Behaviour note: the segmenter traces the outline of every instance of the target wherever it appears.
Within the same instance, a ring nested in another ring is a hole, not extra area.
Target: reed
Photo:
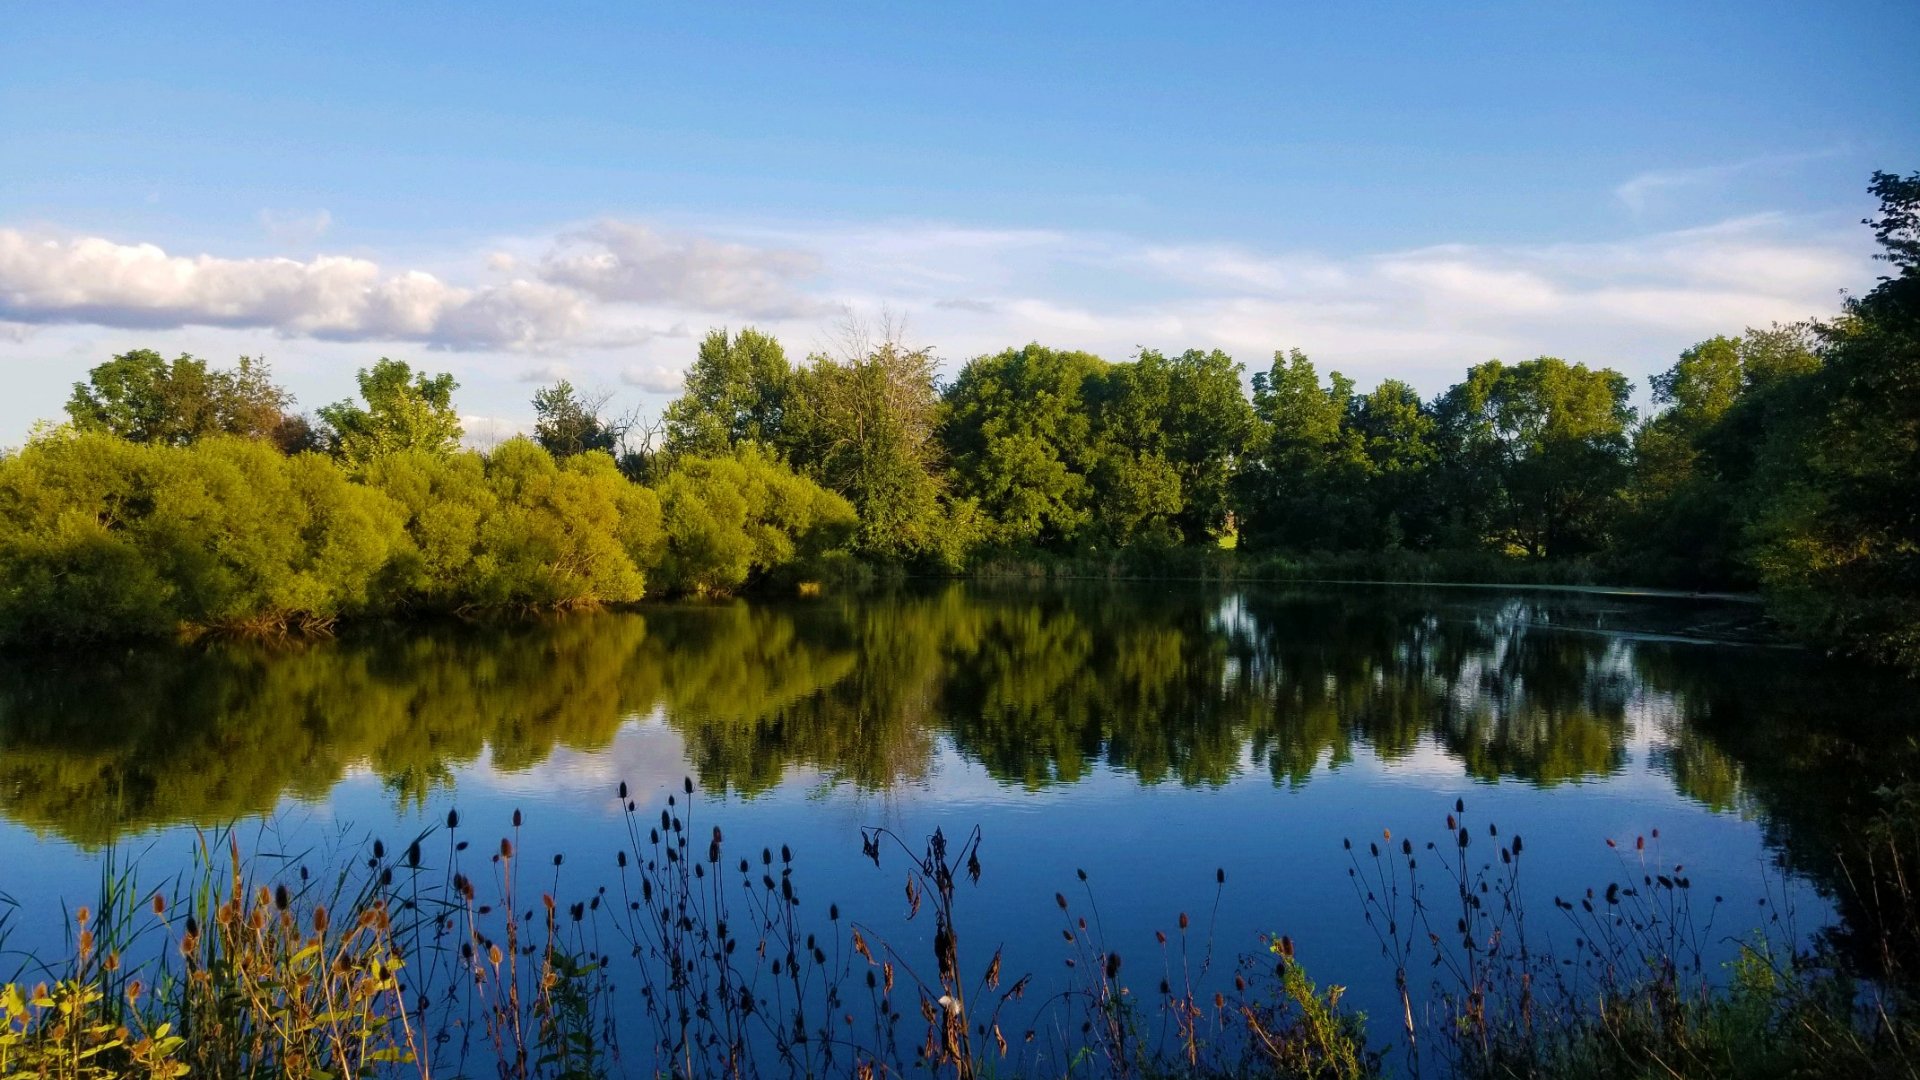
[[[1661,858],[1658,833],[1617,843],[1617,879],[1537,912],[1526,908],[1527,844],[1455,803],[1435,840],[1381,837],[1346,844],[1356,907],[1393,973],[1397,1011],[1377,1026],[1348,1007],[1346,987],[1317,984],[1286,933],[1220,944],[1216,916],[1229,874],[1216,871],[1210,910],[1179,913],[1154,935],[1157,951],[1127,957],[1109,940],[1093,881],[1084,870],[1054,898],[1064,957],[1008,956],[968,920],[966,899],[983,878],[982,834],[910,840],[884,828],[863,830],[861,844],[879,874],[896,873],[904,908],[898,925],[856,921],[807,897],[787,847],[735,853],[688,780],[655,812],[617,789],[628,843],[599,867],[523,850],[521,812],[490,833],[450,811],[443,825],[391,846],[376,837],[335,855],[249,856],[233,832],[201,838],[192,870],[160,890],[140,887],[130,867],[108,865],[97,902],[68,916],[69,956],[32,963],[0,991],[0,1078],[492,1076],[519,1078],[1098,1075],[1116,1077],[1420,1077],[1916,1075],[1909,955],[1916,935],[1906,877],[1917,829],[1904,817],[1867,831],[1857,875],[1877,914],[1863,924],[1883,961],[1872,973],[1844,969],[1836,948],[1803,949],[1792,911],[1771,897],[1725,973],[1705,959],[1729,931],[1728,905]],[[1039,992],[1033,966],[1058,959],[1067,975]]]

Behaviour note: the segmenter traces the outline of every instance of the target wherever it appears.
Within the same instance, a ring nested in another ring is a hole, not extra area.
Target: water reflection
[[[12,659],[0,666],[0,811],[34,829],[90,845],[163,824],[217,824],[268,811],[286,794],[319,799],[353,767],[369,767],[401,803],[416,802],[483,751],[496,769],[521,770],[562,748],[604,748],[626,720],[655,713],[680,733],[701,783],[749,795],[773,788],[796,766],[869,790],[924,776],[942,739],[1003,784],[1037,788],[1072,784],[1098,767],[1126,771],[1147,784],[1217,785],[1253,771],[1290,786],[1351,761],[1362,747],[1390,767],[1435,748],[1469,776],[1550,786],[1604,777],[1621,769],[1638,737],[1679,792],[1718,812],[1792,804],[1802,820],[1836,821],[1819,778],[1850,767],[1852,781],[1891,766],[1857,739],[1819,734],[1900,700],[1782,650],[1706,647],[1673,639],[1702,616],[1696,608],[1601,598],[1377,590],[1204,592],[1193,589],[982,590],[954,586],[895,595],[797,604],[670,607],[500,627],[444,626],[367,633],[299,648],[227,643],[194,650],[138,650],[58,661]]]

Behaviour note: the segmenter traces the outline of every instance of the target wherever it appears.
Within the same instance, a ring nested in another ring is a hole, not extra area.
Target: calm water
[[[248,847],[314,864],[374,835],[403,843],[457,809],[483,841],[523,810],[522,851],[567,853],[562,900],[588,896],[627,839],[615,785],[627,781],[644,811],[693,777],[700,824],[722,822],[736,851],[790,844],[802,893],[885,927],[901,918],[899,877],[861,858],[859,827],[886,825],[909,837],[982,828],[984,875],[960,902],[970,940],[1008,944],[1009,963],[1051,978],[1064,956],[1052,896],[1086,869],[1113,948],[1151,953],[1152,932],[1191,910],[1226,953],[1257,948],[1260,931],[1291,934],[1308,966],[1384,1016],[1391,985],[1348,881],[1343,837],[1441,838],[1454,800],[1528,841],[1528,890],[1547,900],[1619,878],[1623,856],[1604,841],[1653,835],[1659,862],[1685,864],[1695,886],[1727,897],[1715,934],[1738,933],[1787,900],[1808,931],[1830,916],[1824,852],[1903,763],[1909,695],[1798,651],[1750,643],[1758,609],[1736,604],[1460,589],[1219,589],[1160,584],[1074,589],[940,587],[858,599],[651,609],[494,628],[454,627],[372,632],[307,647],[125,650],[0,664],[0,889],[15,902],[10,949],[45,948],[60,941],[60,904],[90,900],[108,858],[153,884],[186,864],[196,829],[236,824]]]

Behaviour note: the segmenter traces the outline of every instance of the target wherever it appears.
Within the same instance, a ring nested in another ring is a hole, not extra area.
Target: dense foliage
[[[648,591],[723,592],[846,552],[872,562],[941,573],[1011,559],[1087,560],[1223,548],[1332,566],[1456,567],[1509,580],[1537,580],[1548,567],[1579,567],[1576,577],[1681,587],[1764,589],[1781,619],[1813,641],[1911,667],[1920,662],[1920,178],[1874,174],[1882,212],[1871,221],[1892,272],[1830,322],[1755,330],[1698,343],[1651,381],[1653,413],[1641,418],[1624,375],[1552,357],[1480,364],[1431,401],[1393,378],[1367,393],[1294,349],[1252,375],[1222,351],[1142,352],[1126,363],[1034,344],[968,361],[943,385],[931,350],[851,334],[840,354],[792,362],[775,338],[753,329],[711,331],[657,428],[633,445],[634,420],[606,416],[607,398],[561,382],[535,395],[536,435],[482,455],[462,450],[454,380],[384,358],[359,374],[360,399],[324,406],[310,422],[251,358],[229,371],[137,350],[95,368],[67,405],[71,426],[43,435],[0,467],[0,621],[10,635],[79,638],[176,626],[287,626],[370,612],[487,607],[551,608],[633,600]]]
[[[654,490],[629,480],[604,451],[579,452],[558,460],[531,440],[513,439],[487,454],[456,449],[430,423],[386,425],[379,416],[428,416],[392,400],[365,411],[346,447],[403,433],[390,448],[369,454],[282,454],[267,440],[216,434],[180,444],[63,427],[0,461],[0,640],[51,642],[166,634],[181,629],[263,631],[326,627],[340,618],[425,611],[548,610],[634,601],[651,592],[732,593],[764,575],[809,573],[843,545],[855,519],[844,501],[754,450],[714,459],[681,459]],[[407,398],[419,384],[399,377],[384,384]]]

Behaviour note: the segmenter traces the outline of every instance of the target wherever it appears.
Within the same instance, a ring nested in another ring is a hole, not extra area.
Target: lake
[[[703,848],[709,825],[723,826],[729,855],[789,849],[804,913],[826,907],[912,943],[897,849],[876,864],[862,853],[863,829],[887,828],[915,848],[937,827],[956,841],[979,828],[981,877],[959,885],[955,915],[978,964],[997,946],[1043,990],[1071,957],[1055,892],[1092,911],[1104,944],[1156,979],[1164,966],[1155,937],[1186,913],[1219,957],[1205,979],[1230,978],[1230,956],[1262,949],[1261,934],[1286,934],[1313,975],[1342,985],[1388,1039],[1398,1004],[1344,844],[1455,843],[1447,820],[1459,800],[1475,834],[1525,835],[1525,892],[1553,936],[1554,899],[1679,865],[1692,883],[1709,964],[1755,926],[1803,939],[1835,917],[1830,848],[1910,756],[1911,690],[1767,641],[1753,604],[1571,592],[1360,586],[1250,587],[1138,582],[1076,586],[937,584],[860,597],[655,607],[509,624],[371,628],[313,644],[111,649],[0,661],[0,888],[10,903],[8,954],[62,953],[65,908],[92,900],[108,867],[153,888],[191,863],[197,838],[228,826],[271,874],[355,864],[372,839],[444,850],[449,810],[481,849],[510,832],[561,904],[583,901],[617,878],[614,857],[672,796]]]

